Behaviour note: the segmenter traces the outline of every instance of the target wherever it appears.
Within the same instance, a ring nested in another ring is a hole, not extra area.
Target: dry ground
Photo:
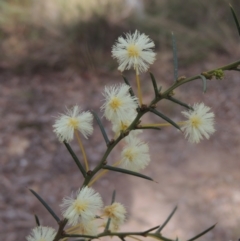
[[[110,196],[113,190],[117,190],[117,200],[124,203],[128,211],[128,221],[122,230],[143,230],[162,223],[177,203],[179,210],[162,233],[168,237],[183,240],[190,238],[213,224],[218,223],[216,228],[201,239],[222,241],[237,240],[240,236],[240,164],[239,160],[240,146],[240,106],[239,101],[240,91],[239,87],[240,79],[239,73],[226,73],[225,79],[221,81],[209,81],[207,94],[203,94],[200,79],[195,83],[186,85],[176,92],[176,97],[190,104],[203,101],[213,109],[216,114],[216,126],[217,132],[208,141],[204,141],[198,145],[189,144],[183,137],[181,133],[170,127],[157,132],[147,130],[144,138],[150,144],[152,161],[149,167],[143,173],[150,176],[158,183],[118,174],[110,173],[96,183],[95,187],[101,194],[106,204],[110,203]],[[80,105],[85,109],[93,109],[99,112],[102,88],[106,84],[113,84],[122,80],[117,73],[111,76],[99,73],[91,74],[79,74],[72,70],[59,73],[42,73],[29,76],[18,76],[5,72],[0,75],[0,112],[2,117],[0,123],[1,134],[0,139],[1,166],[0,197],[0,227],[1,239],[5,241],[25,240],[25,237],[35,225],[33,215],[37,213],[42,224],[57,227],[52,218],[30,192],[27,188],[32,188],[42,196],[55,210],[60,215],[59,205],[63,196],[68,195],[82,184],[82,178],[75,165],[64,146],[58,142],[52,130],[52,126],[55,116],[64,111],[64,106]],[[97,162],[106,148],[95,122],[95,133],[89,140],[84,142],[92,167]],[[162,67],[153,71],[164,88],[170,85],[172,76],[170,55],[166,54],[154,65]],[[214,56],[208,63],[192,67],[181,72],[186,76],[190,76],[212,68],[226,64],[237,58]],[[182,108],[166,101],[158,107],[177,121],[182,119],[180,112]],[[149,76],[143,83],[146,102],[150,100],[152,92]],[[109,163],[117,158],[117,152],[114,152]],[[157,120],[151,116],[147,116],[146,121]],[[79,153],[77,145],[72,143],[74,150]]]

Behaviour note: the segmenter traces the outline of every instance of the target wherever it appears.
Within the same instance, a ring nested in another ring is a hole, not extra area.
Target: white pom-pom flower
[[[41,226],[37,226],[39,227],[34,228],[29,236],[27,236],[27,241],[53,241],[56,235],[56,231],[53,228]]]
[[[193,107],[194,110],[184,111],[182,113],[188,120],[183,123],[182,129],[185,133],[185,137],[192,143],[199,143],[202,138],[204,137],[209,140],[210,135],[214,133],[215,132],[214,123],[214,113],[210,112],[210,108],[206,106],[202,103],[195,103]]]
[[[121,154],[121,158],[120,165],[121,167],[129,170],[138,172],[139,171],[143,169],[149,164],[150,160],[149,149],[148,145],[137,138],[133,135],[129,135],[124,139],[126,142],[126,147],[122,150]]]
[[[129,86],[125,84],[119,84],[121,85],[116,85],[108,87],[105,87],[103,95],[104,95],[105,99],[105,103],[101,106],[101,110],[105,111],[104,112],[104,115],[108,120],[113,121],[117,119],[121,121],[122,120],[124,120],[129,113],[133,113],[137,108],[138,106],[136,97],[132,97],[129,93],[130,86]]]
[[[114,203],[108,206],[105,206],[103,210],[103,215],[107,217],[107,218],[111,218],[111,222],[113,222],[119,226],[119,225],[123,224],[126,218],[126,210],[124,206],[121,203],[115,202]]]
[[[96,236],[98,233],[98,223],[97,225],[95,218],[94,220],[87,222],[82,222],[73,227],[70,228],[71,232],[67,231],[68,234],[78,234],[85,235]]]
[[[63,214],[64,218],[68,219],[68,223],[71,225],[75,225],[80,222],[88,223],[88,222],[93,220],[97,214],[98,211],[102,208],[103,204],[102,200],[99,194],[100,193],[95,192],[94,189],[88,187],[84,187],[84,188],[78,190],[76,194],[76,198],[70,197],[65,198],[63,199],[63,203],[61,205],[63,212]]]
[[[93,116],[89,111],[83,112],[82,113],[80,107],[76,106],[75,105],[72,109],[68,109],[66,114],[61,114],[56,120],[54,126],[53,124],[54,131],[57,135],[59,139],[62,143],[64,141],[68,142],[71,141],[74,137],[74,131],[77,130],[81,132],[85,138],[87,138],[92,134],[93,130],[92,121],[93,123]]]
[[[116,43],[112,48],[112,54],[113,58],[116,58],[119,64],[118,71],[119,69],[122,73],[125,69],[130,69],[132,66],[136,71],[138,75],[139,73],[140,72],[145,72],[148,70],[150,63],[151,65],[155,61],[156,55],[153,51],[152,49],[155,45],[153,41],[146,35],[145,34],[141,34],[137,29],[134,34],[128,33],[124,36],[127,38],[121,37],[123,36],[119,37]]]
[[[133,121],[136,117],[137,113],[136,111],[131,111],[133,112],[130,112],[126,115],[125,115],[124,119],[120,120],[118,119],[114,119],[116,120],[112,121],[112,129],[115,134],[115,138],[119,136],[121,132],[121,131],[125,131]],[[132,130],[131,133],[132,134],[136,135],[143,132],[141,131],[143,130],[138,129],[140,130]]]

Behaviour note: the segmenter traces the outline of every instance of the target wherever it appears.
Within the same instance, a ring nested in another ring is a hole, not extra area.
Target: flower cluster
[[[98,232],[98,226],[99,226],[97,222],[99,221],[98,215],[101,210],[103,211],[103,217],[112,218],[111,223],[109,228],[111,231],[116,230],[124,223],[125,219],[126,211],[123,205],[119,203],[114,203],[110,206],[106,206],[103,210],[103,203],[99,193],[95,192],[93,188],[85,187],[77,191],[76,197],[68,197],[63,199],[63,203],[61,204],[63,216],[64,218],[68,219],[68,224],[73,225],[73,227],[69,229],[70,233],[71,233],[95,236]],[[103,219],[104,222],[102,226],[106,226],[107,221],[106,223]]]
[[[64,230],[69,234],[75,234],[97,236],[99,227],[105,227],[110,219],[109,232],[117,232],[126,219],[126,209],[122,204],[115,202],[108,206],[103,207],[103,202],[100,194],[90,187],[95,181],[108,171],[107,169],[94,176],[105,165],[106,159],[102,160],[96,168],[91,172],[88,168],[88,163],[82,143],[80,139],[79,132],[87,139],[93,132],[93,115],[88,111],[83,111],[79,106],[75,105],[64,114],[59,115],[53,126],[54,131],[61,142],[69,142],[73,140],[75,134],[76,134],[83,156],[85,164],[85,169],[81,166],[81,162],[77,163],[86,179],[83,186],[74,194],[70,197],[64,197],[61,206],[63,218],[67,220],[67,224],[72,226],[68,230]],[[124,147],[121,152],[119,160],[113,167],[120,166],[121,172],[132,173],[142,171],[150,162],[149,145],[141,140],[138,134],[143,131],[138,129],[142,126],[137,126],[140,122],[142,102],[140,87],[138,99],[130,91],[130,86],[125,83],[106,87],[103,92],[104,102],[100,109],[103,111],[103,116],[112,123],[112,129],[115,134],[114,138],[116,142],[123,139]],[[138,76],[140,72],[145,72],[154,61],[156,55],[153,51],[154,43],[147,35],[141,34],[137,30],[132,34],[126,34],[126,38],[119,37],[116,44],[112,47],[112,56],[118,60],[119,64],[118,70],[123,71],[126,69],[134,68]],[[209,139],[210,135],[215,132],[214,123],[214,115],[209,108],[202,103],[193,104],[193,109],[181,112],[187,120],[177,123],[181,128],[186,138],[193,143],[197,143],[204,138]],[[32,230],[31,234],[27,237],[27,241],[53,241],[57,233],[54,229],[48,227],[38,226]],[[147,127],[166,126],[171,125],[168,123],[159,123],[161,124],[146,125]],[[105,153],[106,157],[111,150],[109,148]],[[138,86],[140,82],[137,76]],[[172,120],[168,122],[174,124]],[[133,171],[130,172],[122,169]],[[93,176],[94,180],[90,180]]]
[[[95,190],[89,187],[84,187],[78,190],[74,196],[64,198],[61,205],[63,217],[68,220],[68,224],[72,226],[67,230],[68,234],[74,234],[95,236],[98,234],[98,230],[101,226],[105,227],[107,223],[105,219],[99,218],[98,214],[102,211],[102,217],[111,218],[111,222],[108,230],[117,231],[124,222],[126,218],[126,211],[123,205],[119,203],[115,202],[111,205],[103,208],[103,204],[102,199],[99,193],[95,192]],[[47,227],[38,226],[32,230],[32,233],[27,237],[27,241],[51,241],[56,237],[56,232],[53,228]],[[100,220],[104,225],[98,225]]]
[[[101,108],[104,112],[104,116],[111,121],[112,125],[112,129],[115,133],[116,138],[121,132],[126,130],[130,125],[133,121],[137,115],[137,98],[130,95],[129,90],[129,86],[125,84],[122,84],[118,86],[114,86],[106,87],[103,95],[105,97],[105,101]],[[149,150],[148,145],[137,138],[137,134],[141,133],[141,130],[134,130],[124,139],[126,146],[122,152],[120,166],[123,168],[134,171],[138,171],[143,169],[147,166],[150,161]]]
[[[115,136],[118,136],[121,132],[126,130],[135,118],[137,114],[136,110],[138,106],[138,102],[137,97],[133,96],[131,96],[129,92],[130,88],[131,87],[125,84],[118,84],[120,85],[115,85],[107,87],[106,86],[103,93],[104,99],[104,103],[101,107],[101,109],[104,113],[104,117],[105,116],[107,120],[111,121],[112,125],[112,129],[115,133]]]

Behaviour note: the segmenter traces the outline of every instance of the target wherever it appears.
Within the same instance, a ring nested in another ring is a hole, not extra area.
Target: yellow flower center
[[[134,158],[134,154],[132,150],[131,149],[127,149],[129,150],[126,150],[125,154],[124,154],[127,159],[132,162]]]
[[[78,200],[76,200],[73,205],[75,210],[80,214],[82,211],[86,210],[86,209],[88,206],[89,205],[85,202]]]
[[[68,122],[68,125],[74,128],[74,129],[78,129],[77,128],[79,124],[79,120],[75,118],[70,118]]]
[[[110,106],[115,112],[122,104],[122,103],[120,99],[116,97],[113,97],[111,101],[110,102]]]
[[[200,126],[202,122],[200,118],[198,116],[194,116],[190,118],[191,123],[192,127],[196,128],[200,128],[198,127]]]
[[[129,57],[139,57],[140,53],[140,52],[137,46],[132,44],[128,46],[127,49]]]
[[[112,218],[116,216],[114,215],[115,209],[115,205],[114,204],[106,207],[105,206],[104,213],[107,217],[108,217]]]
[[[127,123],[121,122],[121,127],[120,127],[122,131],[123,129],[123,131],[127,129],[129,125]]]

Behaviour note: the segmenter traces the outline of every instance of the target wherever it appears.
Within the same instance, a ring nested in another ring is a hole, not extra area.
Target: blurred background
[[[156,43],[157,60],[151,68],[159,84],[165,89],[173,82],[173,65],[171,41],[171,32],[174,32],[177,42],[179,62],[179,75],[191,76],[238,60],[240,52],[238,34],[230,10],[228,0],[184,0],[50,0],[0,0],[0,111],[1,115],[0,128],[1,132],[0,141],[0,228],[1,238],[6,241],[24,240],[34,226],[34,213],[39,216],[41,224],[57,227],[51,217],[36,199],[27,189],[31,188],[40,194],[60,216],[59,205],[63,197],[78,189],[82,182],[81,176],[63,144],[59,143],[52,131],[53,119],[67,108],[79,103],[84,110],[93,109],[102,116],[99,109],[102,98],[101,93],[105,85],[122,82],[121,74],[117,71],[117,63],[111,57],[111,47],[119,36],[136,29],[148,35]],[[170,238],[188,239],[214,224],[218,223],[215,229],[200,240],[234,241],[240,239],[240,154],[240,124],[239,83],[240,79],[239,72],[227,72],[224,80],[209,80],[207,94],[202,94],[202,84],[200,80],[182,87],[176,91],[175,97],[189,104],[203,101],[212,108],[216,116],[216,132],[211,138],[197,145],[189,144],[179,132],[170,127],[157,132],[148,131],[142,136],[150,144],[152,163],[143,173],[152,177],[158,183],[153,183],[114,173],[110,173],[93,186],[102,194],[106,206],[110,201],[112,190],[117,189],[117,200],[125,205],[128,211],[128,221],[122,230],[144,230],[162,223],[178,203],[178,211],[162,233]],[[95,122],[93,136],[84,142],[90,163],[93,168],[105,150],[103,139]],[[182,121],[181,111],[184,109],[166,101],[158,105],[162,112],[177,121]],[[149,75],[144,73],[142,80],[145,104],[151,100],[153,92]],[[230,0],[238,16],[240,12],[240,0]],[[111,164],[118,159],[120,148],[112,154],[108,160]],[[126,71],[126,75],[135,89],[135,84],[133,71]],[[158,121],[154,116],[147,115],[143,121],[149,122]],[[112,137],[111,126],[104,120],[108,133]],[[72,148],[81,156],[78,146],[73,141]]]

